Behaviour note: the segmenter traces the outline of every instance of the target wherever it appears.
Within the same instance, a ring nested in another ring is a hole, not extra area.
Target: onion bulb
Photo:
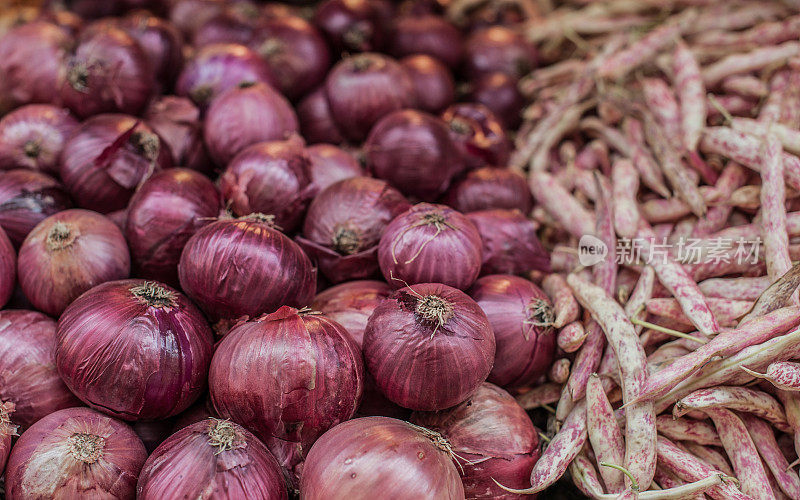
[[[378,281],[362,280],[344,283],[331,287],[318,294],[314,299],[311,308],[319,311],[340,324],[345,328],[360,348],[363,344],[363,338],[368,319],[378,304],[392,293],[392,289],[385,283]]]
[[[364,169],[352,153],[330,144],[315,144],[305,148],[306,155],[309,161],[310,173],[314,192],[319,193],[332,184],[342,180],[365,175]]]
[[[320,143],[326,143],[339,144],[345,141],[344,137],[338,126],[334,120],[331,112],[324,86],[322,86],[311,92],[299,102],[296,109],[300,123],[303,137],[311,144]]]
[[[473,103],[459,103],[451,106],[443,113],[442,118],[448,125],[451,138],[461,153],[468,169],[473,169],[485,166],[502,167],[508,164],[511,152],[512,145],[504,130],[502,123],[489,108],[481,104]]]
[[[440,112],[455,100],[455,83],[449,69],[433,57],[421,53],[403,58],[400,62],[407,71],[412,81],[414,90],[416,108],[433,113]]]
[[[4,402],[0,399],[0,475],[4,472],[7,459],[12,447],[12,440],[17,435],[17,426],[11,424],[11,415],[14,411],[15,407],[14,403],[10,402]]]
[[[516,209],[525,214],[529,214],[533,206],[533,198],[525,177],[516,171],[502,168],[483,167],[469,172],[463,179],[450,188],[444,200],[445,203],[455,209],[464,213],[489,209]]]
[[[482,74],[497,72],[504,73],[516,79],[523,77],[536,67],[537,55],[535,46],[530,42],[518,31],[505,26],[494,26],[486,28],[475,30],[466,41],[465,53],[465,64],[467,73],[473,78]]]
[[[54,173],[58,172],[58,158],[65,143],[78,126],[78,123],[68,110],[47,104],[31,104],[14,110],[0,119],[0,170],[22,168]]]
[[[60,183],[46,174],[36,171],[24,169],[17,169],[8,171],[0,171],[0,225],[6,232],[9,238],[15,246],[19,246],[34,227],[46,217],[67,209],[72,206],[71,200]]]
[[[154,130],[167,146],[172,155],[172,164],[210,174],[213,167],[203,144],[202,123],[199,109],[187,98],[175,96],[163,96],[151,103],[143,116],[148,126]]]
[[[508,210],[494,209],[468,213],[467,217],[476,227],[482,242],[482,263],[481,274],[519,274],[534,270],[550,272],[550,257],[538,239],[534,222],[528,219],[518,210]]]

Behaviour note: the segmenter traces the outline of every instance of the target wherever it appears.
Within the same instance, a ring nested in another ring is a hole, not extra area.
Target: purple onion
[[[174,96],[163,96],[153,101],[145,112],[144,117],[145,121],[169,147],[174,165],[192,169],[205,173],[210,173],[213,167],[203,144],[202,123],[199,110],[189,98]]]
[[[533,198],[525,177],[516,171],[502,168],[483,167],[469,172],[464,178],[451,187],[444,199],[444,203],[463,213],[489,209],[516,209],[525,214],[529,214],[533,206]]]
[[[414,88],[416,107],[422,110],[434,113],[440,112],[455,100],[455,84],[449,69],[436,59],[430,56],[421,54],[408,56],[400,61],[408,73],[412,81]]]
[[[511,154],[512,145],[504,130],[502,123],[491,110],[482,104],[470,103],[459,103],[450,107],[443,113],[442,118],[448,125],[451,137],[461,153],[468,169],[474,169],[486,166],[497,166],[501,167],[507,165]]]
[[[314,15],[314,23],[326,36],[335,50],[339,52],[363,52],[380,50],[384,44],[386,35],[381,13],[376,4],[369,0],[327,0],[318,6]]]
[[[465,64],[467,73],[473,78],[485,73],[500,72],[516,79],[523,77],[536,67],[537,57],[535,46],[524,37],[519,31],[503,26],[494,26],[474,31],[466,41],[465,52]]]
[[[22,168],[53,173],[58,171],[58,158],[65,143],[78,127],[78,123],[66,109],[44,104],[31,104],[14,110],[0,119],[0,170]]]
[[[296,109],[300,123],[303,137],[311,144],[318,143],[328,143],[339,144],[345,141],[343,136],[333,119],[324,86],[324,85],[309,93],[299,104]]]
[[[417,54],[424,54],[436,58],[451,68],[457,68],[463,55],[463,42],[461,34],[458,29],[442,17],[434,15],[425,15],[421,16],[403,16],[395,22],[391,42],[391,53],[396,57],[402,57]]]
[[[536,225],[518,210],[493,209],[473,212],[467,214],[468,219],[475,225],[482,241],[482,247],[483,263],[481,269],[481,274],[519,274],[534,270],[550,272],[550,256],[539,241],[536,232]]]
[[[170,88],[180,70],[183,63],[182,45],[183,41],[181,34],[173,24],[163,19],[142,11],[131,13],[120,21],[120,27],[136,40],[144,51],[153,70],[157,80],[165,88]]]
[[[72,203],[62,185],[51,177],[40,172],[20,169],[5,171],[0,171],[0,225],[15,246],[19,246],[31,230],[46,217],[71,207]]]
[[[314,192],[318,193],[334,183],[346,179],[365,175],[364,169],[352,153],[330,144],[316,144],[305,148],[306,155],[309,161],[310,173]]]
[[[363,338],[368,319],[378,304],[392,293],[392,289],[385,283],[378,281],[362,280],[344,283],[331,287],[320,293],[314,299],[311,308],[319,311],[340,324],[345,328],[360,348],[363,344]]]
[[[525,104],[525,100],[518,88],[518,83],[517,79],[504,73],[497,72],[486,74],[480,77],[474,82],[474,86],[470,94],[471,100],[477,103],[482,104],[492,111],[507,129],[515,129],[521,122],[521,111]]]

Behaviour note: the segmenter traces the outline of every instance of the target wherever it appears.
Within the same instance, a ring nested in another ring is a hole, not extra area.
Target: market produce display
[[[800,5],[798,0],[139,0],[41,0],[0,6],[0,499],[457,500],[504,499],[800,499]]]

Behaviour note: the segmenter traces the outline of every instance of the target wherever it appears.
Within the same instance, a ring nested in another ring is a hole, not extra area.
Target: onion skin
[[[363,350],[367,368],[381,391],[393,402],[413,410],[434,411],[450,407],[464,401],[489,375],[495,355],[495,339],[486,315],[476,303],[460,290],[437,283],[423,283],[400,289],[379,304],[369,319],[364,335]],[[428,308],[431,304],[438,305],[440,309]]]
[[[49,173],[58,173],[58,158],[67,140],[78,127],[78,121],[65,109],[45,104],[31,104],[14,110],[0,119],[0,171],[21,168],[43,171]]]
[[[409,423],[386,417],[362,417],[340,424],[323,435],[312,448],[306,460],[300,485],[300,500],[326,500],[332,498],[426,498],[446,500],[464,499],[464,489],[456,468],[449,454],[434,443],[428,435]]]
[[[470,96],[473,101],[484,105],[494,113],[507,129],[514,129],[521,124],[521,115],[520,110],[524,108],[525,100],[518,88],[518,82],[516,78],[499,72],[485,74],[476,80]]]
[[[49,22],[37,21],[15,27],[0,38],[0,74],[3,78],[0,82],[0,94],[10,99],[12,106],[33,103],[48,103],[53,101],[55,89],[59,88],[62,68],[67,55],[67,51],[72,42],[71,37],[65,29]]]
[[[370,277],[378,271],[377,250],[382,233],[392,219],[410,208],[410,204],[402,194],[384,181],[367,177],[357,177],[337,182],[330,186],[317,196],[310,205],[303,228],[303,237],[296,238],[309,256],[316,260],[322,273],[333,283]]]
[[[442,17],[434,15],[425,15],[421,16],[404,16],[396,21],[393,31],[390,52],[397,58],[417,54],[424,54],[435,58],[451,68],[457,68],[463,55],[463,39],[458,29]]]
[[[430,114],[412,110],[403,110],[388,115],[381,119],[371,131],[364,146],[370,171],[377,177],[388,181],[406,195],[416,197],[428,201],[434,200],[448,188],[453,178],[464,169],[464,164],[442,120]]]
[[[353,417],[362,396],[364,371],[360,350],[344,327],[323,315],[284,306],[277,311],[233,328],[217,346],[209,373],[209,384],[212,401],[221,417],[230,419],[246,427],[264,441],[282,465],[292,467],[296,465],[319,436],[335,425]]]
[[[525,214],[530,213],[533,207],[533,198],[525,177],[516,171],[500,168],[484,167],[469,172],[463,179],[451,187],[444,199],[444,203],[463,213],[489,209],[516,209]]]
[[[131,13],[122,19],[120,27],[136,40],[144,51],[153,70],[157,81],[165,88],[171,88],[183,64],[182,43],[182,37],[178,29],[171,23],[161,18],[142,11],[137,11]]]
[[[172,435],[153,452],[144,464],[137,487],[137,499],[174,500],[188,498],[219,498],[263,500],[284,500],[288,498],[285,482],[280,466],[264,445],[252,434],[242,427],[231,422],[210,418],[193,424]],[[218,443],[220,437],[233,436],[233,443],[228,446],[213,446],[211,442]]]
[[[333,47],[338,52],[363,52],[380,50],[386,41],[379,10],[370,0],[327,0],[318,7],[314,15],[314,23],[326,36]]]
[[[324,86],[322,86],[313,91],[300,101],[296,109],[300,123],[302,134],[305,139],[311,144],[322,143],[328,143],[339,144],[345,141],[344,136],[333,119]]]
[[[16,252],[4,230],[0,226],[0,308],[4,306],[9,300],[14,292],[16,272]]]
[[[177,268],[183,248],[191,236],[218,216],[222,208],[221,196],[212,182],[202,174],[192,170],[177,168],[168,169],[158,173],[146,181],[132,198],[128,208],[125,226],[125,234],[130,246],[132,259],[138,276],[149,279],[158,279],[172,286],[179,286]]]
[[[11,424],[10,418],[12,413],[14,413],[15,405],[11,402],[4,402],[0,401],[0,474],[4,472],[7,459],[12,447],[12,440],[17,434],[17,426]]]
[[[32,230],[20,247],[18,262],[20,285],[26,296],[36,308],[54,317],[58,317],[70,303],[87,290],[104,282],[127,278],[130,273],[130,258],[127,244],[119,228],[107,218],[94,212],[78,209],[71,209],[56,214],[45,219]]]
[[[546,373],[552,363],[555,352],[555,333],[551,327],[543,325],[553,321],[548,296],[533,283],[520,277],[508,275],[489,275],[479,279],[470,290],[470,295],[486,313],[495,335],[497,347],[494,366],[488,380],[493,383],[505,387],[519,387],[537,382],[540,377]]]
[[[51,414],[43,418],[22,434],[13,448],[6,469],[6,494],[8,500],[61,498],[114,499],[134,498],[137,478],[147,456],[144,445],[129,426],[117,420],[87,408],[69,408]],[[73,440],[82,434],[86,440],[81,452],[75,451],[79,445]],[[85,452],[86,459],[76,458]]]
[[[184,248],[178,268],[181,287],[204,311],[213,322],[222,319],[234,320],[244,316],[254,318],[265,312],[273,312],[283,305],[302,307],[310,303],[314,296],[316,284],[316,273],[310,261],[297,244],[265,222],[249,216],[234,220],[221,220],[204,227],[192,236]]]
[[[235,44],[212,44],[199,49],[193,58],[188,61],[179,75],[176,85],[176,95],[190,98],[204,111],[217,96],[244,83],[259,83],[274,84],[276,80],[271,70],[265,61],[256,53],[243,45]]]
[[[528,496],[513,494],[502,489],[493,480],[510,488],[522,489],[529,486],[531,470],[540,457],[538,432],[527,414],[510,394],[494,385],[484,382],[469,399],[454,408],[433,413],[415,413],[412,417],[412,422],[440,433],[447,439],[453,450],[456,460],[463,471],[462,476],[466,498],[471,500],[488,499],[510,500],[526,498]]]
[[[477,279],[481,266],[481,240],[477,229],[465,216],[447,206],[424,203],[420,203],[395,218],[386,228],[379,244],[378,253],[378,260],[381,271],[389,284],[397,288],[404,284],[429,283],[441,283],[460,289],[466,289]]]
[[[512,145],[503,128],[502,123],[489,108],[481,104],[473,103],[459,103],[449,107],[443,114],[442,118],[448,125],[451,138],[461,153],[468,169],[475,169],[485,166],[503,166],[507,165],[511,155]]]
[[[18,247],[34,227],[48,216],[67,209],[72,206],[71,200],[60,183],[42,172],[20,169],[5,171],[0,171],[0,225],[14,245]]]
[[[121,29],[110,27],[105,29],[90,30],[80,39],[72,57],[68,60],[66,72],[66,83],[60,86],[60,97],[64,104],[78,116],[84,118],[101,113],[118,112],[136,115],[143,110],[155,90],[155,79],[147,55],[135,39]]]
[[[331,287],[320,293],[315,298],[310,308],[321,312],[344,327],[359,347],[363,346],[363,338],[368,319],[378,304],[392,293],[392,288],[382,281],[361,280],[344,283]]]
[[[465,44],[465,68],[468,75],[473,78],[486,73],[499,72],[504,73],[515,79],[521,78],[537,67],[537,55],[535,46],[531,43],[519,32],[504,26],[493,26],[477,30],[470,35]]]
[[[21,310],[1,310],[0,318],[0,400],[15,403],[14,422],[23,428],[27,428],[40,419],[58,410],[81,405],[80,401],[70,392],[57,373],[55,363],[55,342],[56,322],[40,312]]]
[[[316,194],[312,191],[309,161],[304,153],[302,141],[296,137],[286,141],[259,142],[244,149],[232,159],[221,176],[219,182],[220,189],[229,207],[235,215],[244,216],[253,213],[273,214],[275,225],[287,234],[293,232],[300,223],[310,200]]]
[[[145,121],[149,127],[153,129],[169,148],[173,165],[196,170],[207,174],[211,173],[213,167],[203,144],[202,123],[199,110],[189,98],[174,96],[163,96],[151,103],[144,115]]]
[[[105,114],[95,116],[85,121],[66,144],[62,153],[60,163],[60,176],[67,189],[79,206],[102,213],[108,213],[125,208],[135,189],[155,171],[172,166],[169,150],[154,131],[135,117],[119,114]]]
[[[283,140],[299,130],[298,119],[289,102],[271,87],[262,83],[248,86],[230,89],[215,99],[207,111],[204,132],[204,139],[210,155],[218,165],[225,165],[237,154],[249,146],[259,142]]]
[[[342,180],[366,175],[364,169],[351,153],[331,144],[316,144],[305,148],[306,155],[309,161],[310,173],[314,192],[319,193],[331,185]]]
[[[102,284],[85,293],[71,304],[60,317],[56,334],[56,365],[63,380],[82,401],[99,410],[125,420],[147,420],[165,418],[179,413],[189,407],[205,389],[207,372],[212,353],[213,335],[203,315],[184,295],[165,285],[141,280],[121,280]]]
[[[427,55],[419,54],[406,57],[400,61],[407,71],[413,82],[415,98],[417,108],[427,112],[436,113],[440,112],[455,101],[455,84],[449,69],[436,59]]]
[[[536,225],[517,210],[492,209],[468,213],[467,216],[477,229],[482,241],[482,251],[483,261],[480,274],[519,274],[534,270],[550,272],[550,257],[540,242],[536,234]]]
[[[366,53],[349,57],[336,64],[328,75],[325,85],[325,89],[332,116],[340,131],[351,141],[361,141],[366,137],[373,125],[383,117],[394,111],[412,107],[415,99],[413,83],[404,68],[396,61],[383,55],[374,53]]]

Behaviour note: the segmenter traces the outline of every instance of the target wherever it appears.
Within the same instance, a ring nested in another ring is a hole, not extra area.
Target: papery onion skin
[[[352,153],[330,144],[315,144],[305,148],[306,155],[309,161],[310,173],[314,192],[319,193],[330,185],[342,180],[366,175],[364,169]]]
[[[464,169],[463,161],[454,144],[443,121],[435,116],[415,110],[404,110],[392,113],[381,119],[371,131],[364,147],[370,171],[377,177],[388,181],[406,195],[417,197],[426,201],[432,201],[446,190],[454,177]]]
[[[483,104],[493,112],[507,129],[515,129],[521,122],[521,115],[520,111],[524,108],[525,100],[518,88],[518,82],[516,78],[500,72],[486,74],[477,79],[470,94],[470,99],[477,103]]]
[[[188,97],[202,109],[206,109],[215,98],[223,93],[244,83],[262,83],[273,84],[276,80],[271,70],[265,61],[256,53],[243,45],[235,44],[214,44],[200,48],[197,52],[185,65],[178,78],[176,85],[176,95]]]
[[[529,486],[531,472],[540,455],[538,431],[527,414],[510,394],[493,384],[483,383],[468,400],[451,409],[429,413],[417,412],[412,417],[412,422],[440,433],[447,439],[453,450],[456,460],[463,471],[462,476],[466,498],[472,500],[487,499],[514,500],[528,497],[524,495],[513,494],[500,488],[495,481],[509,488],[523,489]]]
[[[300,123],[303,137],[311,144],[320,143],[326,143],[339,144],[345,141],[344,136],[333,119],[324,86],[323,85],[310,93],[300,101],[296,109]]]
[[[333,283],[370,277],[378,271],[377,249],[382,233],[393,218],[410,208],[410,204],[401,193],[384,181],[367,177],[357,177],[336,182],[315,197],[309,208],[303,228],[303,237],[297,239],[308,255],[316,260],[322,273]]]
[[[80,401],[70,392],[57,373],[55,363],[55,343],[56,321],[39,312],[24,310],[1,310],[0,315],[0,400],[9,401],[15,404],[14,422],[25,429],[40,419],[58,410],[81,405]]]
[[[43,220],[28,235],[20,248],[18,262],[20,285],[26,296],[36,308],[57,318],[71,302],[90,288],[105,282],[127,278],[130,274],[130,256],[126,241],[118,227],[107,218],[95,212],[79,209],[61,211]]]
[[[340,424],[323,435],[312,448],[306,460],[300,485],[300,500],[326,500],[332,498],[426,498],[446,500],[456,500],[465,499],[463,485],[450,455],[433,442],[430,434],[404,421],[386,417],[362,417]]]
[[[392,288],[382,281],[361,280],[344,283],[331,287],[320,293],[315,298],[310,308],[321,312],[331,319],[337,322],[345,328],[360,348],[363,344],[363,338],[368,319],[378,304],[392,293]]]
[[[276,226],[286,233],[291,233],[301,222],[307,206],[314,194],[312,190],[309,160],[305,155],[302,141],[297,136],[285,141],[260,142],[247,147],[237,154],[228,164],[219,181],[220,189],[229,207],[236,216],[244,216],[254,212],[272,215]]]
[[[136,115],[142,110],[151,97],[155,89],[155,79],[147,55],[134,38],[120,29],[110,27],[105,29],[89,30],[81,37],[73,54],[67,63],[65,82],[60,88],[60,97],[64,104],[78,116],[84,118],[101,113],[118,112]]]
[[[394,111],[413,106],[415,98],[413,84],[410,77],[402,66],[395,60],[380,54],[366,53],[349,57],[336,64],[328,75],[325,85],[325,89],[332,116],[340,131],[350,140],[359,141],[365,138],[374,124],[383,117]]]
[[[482,241],[482,251],[483,261],[480,274],[517,274],[535,270],[550,272],[550,257],[548,253],[543,247],[537,236],[535,223],[528,219],[518,210],[491,209],[468,213],[467,216],[477,229]]]
[[[60,162],[60,177],[75,201],[79,206],[102,213],[107,213],[122,209],[126,206],[135,189],[155,171],[172,166],[169,149],[153,130],[135,117],[119,114],[104,114],[95,116],[85,121],[66,144],[62,152]]]
[[[267,222],[260,221],[255,217],[246,217],[234,220],[219,220],[199,230],[185,245],[178,268],[181,287],[206,313],[213,322],[222,319],[236,319],[246,315],[252,319],[265,312],[273,312],[283,305],[303,307],[310,303],[314,296],[316,284],[316,273],[310,261],[297,244],[275,229]]]
[[[171,88],[173,83],[183,64],[182,43],[182,37],[178,29],[168,21],[143,11],[136,11],[123,18],[121,22],[121,27],[138,42],[144,51],[153,70],[156,78],[163,88]]]
[[[58,168],[58,157],[65,143],[78,126],[78,122],[66,109],[46,104],[31,104],[14,110],[0,119],[0,170],[23,168],[57,174]]]
[[[145,420],[167,418],[188,408],[205,389],[206,376],[212,353],[213,335],[203,315],[184,295],[163,284],[141,280],[120,280],[100,285],[83,294],[71,304],[60,317],[56,334],[56,365],[63,380],[82,401],[99,410],[125,420]]]
[[[188,498],[221,498],[259,500],[284,500],[288,498],[285,481],[279,465],[264,445],[252,434],[242,427],[232,422],[209,418],[186,427],[171,436],[152,453],[145,463],[140,475],[137,487],[137,499],[169,500]],[[232,439],[230,444],[222,444],[220,440]]]
[[[16,272],[16,252],[4,230],[0,226],[0,308],[4,306],[10,299],[14,291]]]
[[[0,475],[4,472],[7,459],[12,447],[12,440],[18,433],[17,426],[11,424],[10,417],[14,413],[15,405],[11,402],[4,402],[0,399]]]
[[[525,177],[516,171],[500,168],[484,167],[469,172],[464,178],[450,188],[444,199],[444,203],[463,213],[489,209],[516,209],[525,214],[529,214],[533,206],[533,198]]]
[[[439,60],[450,68],[456,68],[460,63],[463,53],[463,42],[461,34],[457,28],[440,16],[429,15],[421,16],[404,16],[397,20],[393,28],[390,52],[396,57],[402,57],[414,54],[423,54],[431,56]]]
[[[378,259],[381,271],[389,284],[397,288],[403,285],[419,283],[441,283],[460,289],[466,289],[474,282],[480,272],[481,262],[481,240],[477,229],[464,215],[446,206],[424,203],[420,203],[395,218],[386,228],[379,244]]]
[[[442,118],[448,125],[451,138],[461,153],[468,169],[474,169],[486,166],[496,166],[501,167],[506,166],[511,156],[512,145],[503,128],[502,122],[485,105],[474,103],[459,103],[450,107],[443,113]]]
[[[72,41],[71,37],[65,29],[49,22],[37,21],[15,27],[0,38],[0,93],[9,97],[13,106],[31,103],[46,103],[54,101],[54,93],[59,87],[62,67],[67,56],[67,51]]]
[[[51,177],[41,172],[22,169],[16,169],[7,171],[0,171],[0,225],[14,245],[18,247],[33,228],[48,216],[72,207],[72,202],[61,184]]]
[[[488,380],[503,387],[519,387],[536,382],[549,368],[552,363],[555,352],[555,333],[549,324],[553,320],[550,302],[546,294],[533,283],[520,277],[508,275],[489,275],[479,279],[470,290],[470,295],[485,312],[494,331],[497,347],[494,366]]]
[[[216,347],[209,374],[209,387],[214,406],[222,418],[229,418],[249,429],[265,443],[283,466],[294,467],[319,436],[335,425],[353,417],[362,396],[364,371],[360,350],[344,327],[321,314],[284,306],[277,311],[233,328]]]
[[[204,139],[210,155],[218,165],[225,165],[237,154],[247,147],[258,142],[283,140],[299,130],[298,119],[289,102],[270,86],[263,83],[230,89],[216,98],[207,111],[204,132]]]
[[[468,74],[473,78],[485,73],[498,72],[504,73],[516,79],[526,75],[537,66],[537,56],[535,46],[516,30],[505,26],[494,26],[474,31],[465,42],[465,68]]]
[[[137,478],[147,456],[144,445],[128,425],[88,408],[68,408],[51,414],[43,418],[22,434],[12,450],[6,469],[6,494],[8,500],[59,498],[92,498],[125,499],[134,497]]]
[[[188,98],[176,96],[163,96],[150,104],[144,115],[145,123],[155,131],[168,147],[172,155],[172,164],[209,174],[213,167],[206,151],[203,140],[201,112]]]
[[[218,217],[222,208],[222,199],[214,184],[204,175],[189,169],[176,168],[162,171],[147,180],[132,198],[127,211],[125,230],[137,276],[149,279],[157,279],[176,287],[179,285],[177,268],[183,248],[190,237],[201,228]]]
[[[450,407],[463,401],[485,380],[491,370],[495,355],[495,339],[487,317],[475,301],[459,290],[439,283],[423,283],[400,289],[379,304],[369,319],[364,335],[363,350],[367,368],[382,392],[392,401],[406,408],[417,410],[434,411]]]
[[[385,35],[379,12],[370,0],[328,0],[318,6],[314,15],[314,24],[324,33],[335,50],[339,52],[363,52],[380,50],[385,42]]]
[[[428,55],[418,54],[403,58],[400,62],[406,69],[413,83],[416,103],[417,108],[427,112],[436,113],[440,112],[452,103],[455,98],[455,83],[449,70],[438,60]]]

